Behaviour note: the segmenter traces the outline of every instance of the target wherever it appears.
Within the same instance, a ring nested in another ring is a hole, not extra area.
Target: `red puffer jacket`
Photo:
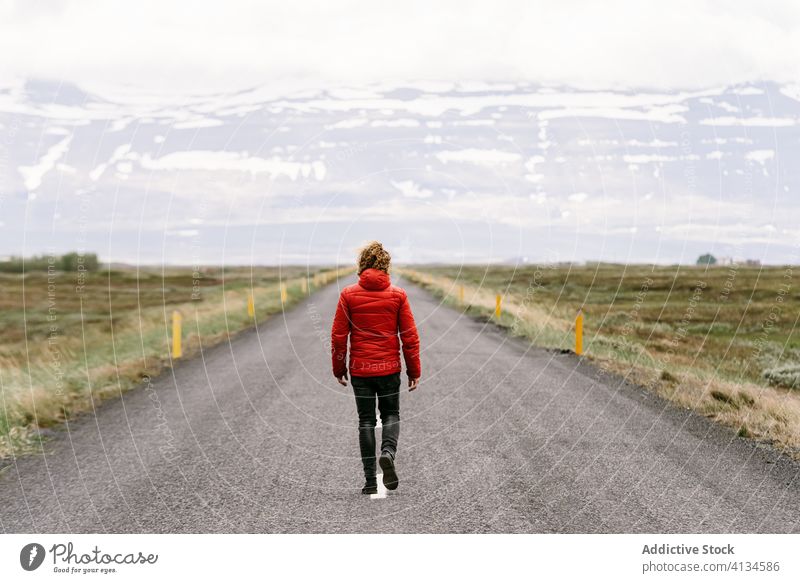
[[[382,376],[400,372],[400,337],[408,378],[419,378],[421,373],[419,353],[419,339],[413,316],[406,293],[402,288],[391,285],[390,277],[386,272],[370,268],[362,271],[358,283],[342,289],[332,327],[332,360],[334,377],[341,378],[348,370],[346,363],[348,335],[350,336],[350,350],[349,371],[352,376],[363,377]]]

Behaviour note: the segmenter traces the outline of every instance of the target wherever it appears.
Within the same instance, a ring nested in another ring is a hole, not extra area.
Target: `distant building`
[[[761,266],[761,261],[757,259],[747,259],[739,257],[729,257],[721,257],[717,260],[717,264],[725,266],[730,265],[741,265],[750,267],[754,267]],[[697,263],[700,264],[699,258]]]

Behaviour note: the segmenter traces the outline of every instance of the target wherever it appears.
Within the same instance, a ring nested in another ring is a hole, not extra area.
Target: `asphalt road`
[[[291,310],[193,359],[180,362],[174,369],[72,423],[46,444],[45,454],[21,457],[0,470],[0,530],[7,532],[792,532],[800,532],[800,466],[767,446],[744,440],[696,415],[677,409],[639,388],[601,374],[574,356],[534,349],[487,324],[472,320],[413,286],[407,286],[422,337],[424,374],[420,390],[401,396],[400,489],[379,500],[361,495],[362,477],[358,454],[355,403],[349,388],[339,387],[329,372],[328,336],[338,291],[333,284]]]

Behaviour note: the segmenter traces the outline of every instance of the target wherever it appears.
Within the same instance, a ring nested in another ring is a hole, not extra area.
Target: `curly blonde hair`
[[[361,249],[358,262],[358,274],[360,274],[365,270],[371,268],[377,269],[388,273],[392,256],[385,250],[380,242],[376,241],[372,241]]]

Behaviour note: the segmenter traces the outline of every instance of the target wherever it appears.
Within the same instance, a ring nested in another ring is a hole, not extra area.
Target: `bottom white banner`
[[[259,576],[260,580],[301,581],[312,580],[368,580],[377,576],[382,582],[442,579],[497,581],[512,578],[527,581],[554,581],[582,577],[588,580],[639,581],[800,581],[798,550],[800,535],[357,535],[23,535],[0,535],[0,581],[96,580],[111,581],[167,581]]]

